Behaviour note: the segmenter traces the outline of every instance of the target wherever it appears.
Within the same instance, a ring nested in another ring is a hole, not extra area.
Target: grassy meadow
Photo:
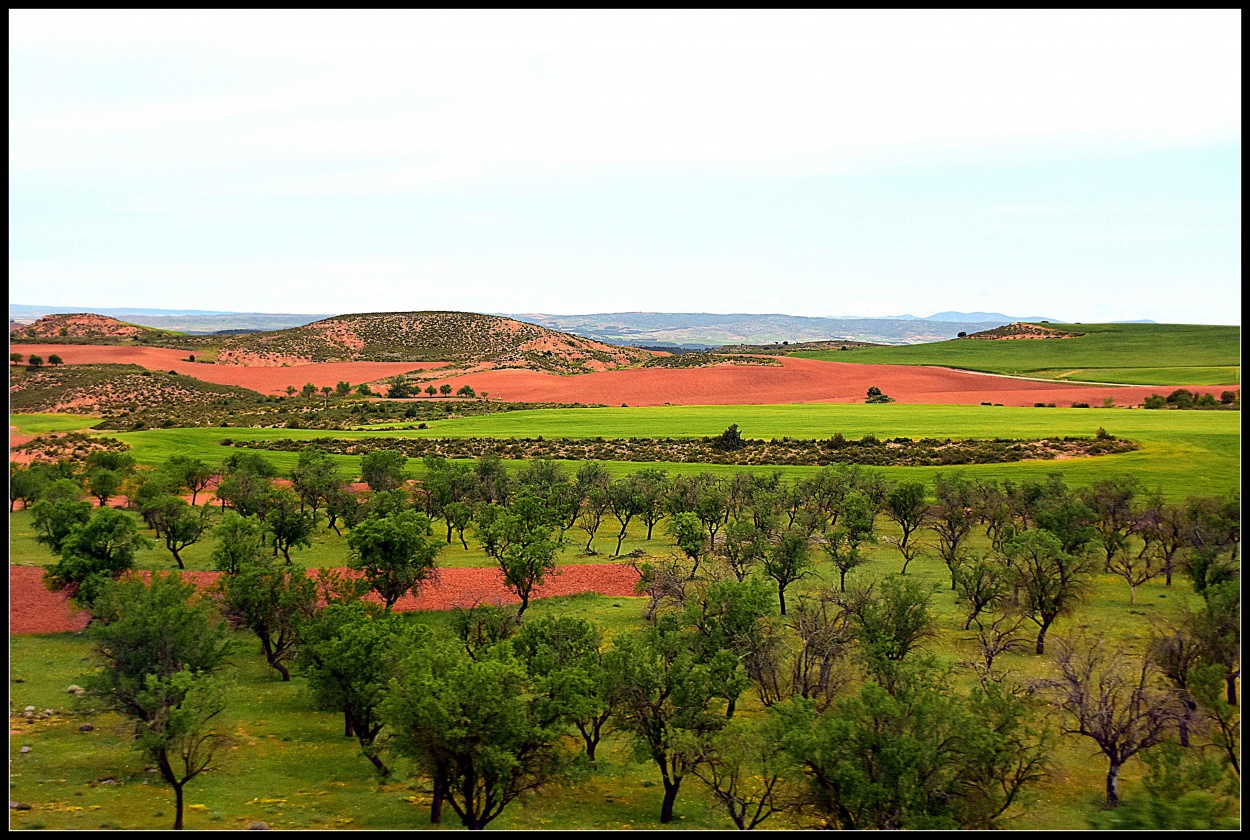
[[[959,339],[908,346],[880,346],[837,351],[800,351],[793,355],[837,362],[942,366],[1001,374],[1065,380],[1150,385],[1228,385],[1240,382],[1240,327],[1232,326],[1156,324],[1051,324],[1052,328],[1085,333],[1071,338],[1036,340],[999,340]]]

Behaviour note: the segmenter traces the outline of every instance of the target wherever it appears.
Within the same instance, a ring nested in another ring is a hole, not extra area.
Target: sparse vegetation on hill
[[[1082,332],[1060,329],[1042,324],[1019,322],[1015,322],[1010,324],[969,334],[960,333],[959,338],[989,340],[1032,339],[1058,339],[1078,337],[1086,334]]]
[[[109,317],[89,313],[48,315],[27,326],[19,326],[15,331],[11,323],[10,342],[58,340],[62,339],[90,339],[94,341],[113,340],[134,340],[157,331]]]
[[[464,312],[412,312],[344,315],[292,329],[229,338],[218,356],[218,362],[253,365],[274,365],[329,361],[442,361],[470,364],[487,363],[495,367],[519,367],[565,373],[576,373],[630,366],[651,358],[652,354],[635,348],[617,347],[501,317]]]
[[[258,402],[264,399],[262,395],[240,387],[212,384],[191,377],[160,371],[150,371],[135,365],[67,365],[12,372],[10,386],[10,410],[20,412],[54,412],[127,414],[150,409],[162,418],[170,417],[189,405],[201,410],[218,401]]]

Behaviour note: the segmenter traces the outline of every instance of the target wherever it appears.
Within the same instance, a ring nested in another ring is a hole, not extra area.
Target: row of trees
[[[26,361],[29,367],[36,369],[42,366],[44,361],[42,357],[38,355],[32,354]],[[13,364],[21,364],[25,358],[23,354],[13,351],[10,355],[10,362]],[[57,366],[63,364],[62,358],[57,354],[51,354],[48,358],[48,363],[53,366]]]

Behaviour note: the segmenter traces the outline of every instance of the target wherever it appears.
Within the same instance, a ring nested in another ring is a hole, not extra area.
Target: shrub
[[[1166,405],[1166,400],[1161,394],[1151,394],[1143,401],[1143,407],[1147,409],[1163,409]]]
[[[1075,402],[1072,404],[1072,408],[1090,408],[1090,405],[1087,403],[1081,403]]]

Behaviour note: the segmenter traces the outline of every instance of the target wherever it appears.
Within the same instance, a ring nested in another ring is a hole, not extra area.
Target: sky
[[[11,302],[27,304],[318,313],[447,309],[500,313],[723,312],[863,317],[984,310],[1092,322],[1116,320],[1237,324],[1241,299],[1241,11],[899,12],[501,12],[9,11],[9,261]]]

